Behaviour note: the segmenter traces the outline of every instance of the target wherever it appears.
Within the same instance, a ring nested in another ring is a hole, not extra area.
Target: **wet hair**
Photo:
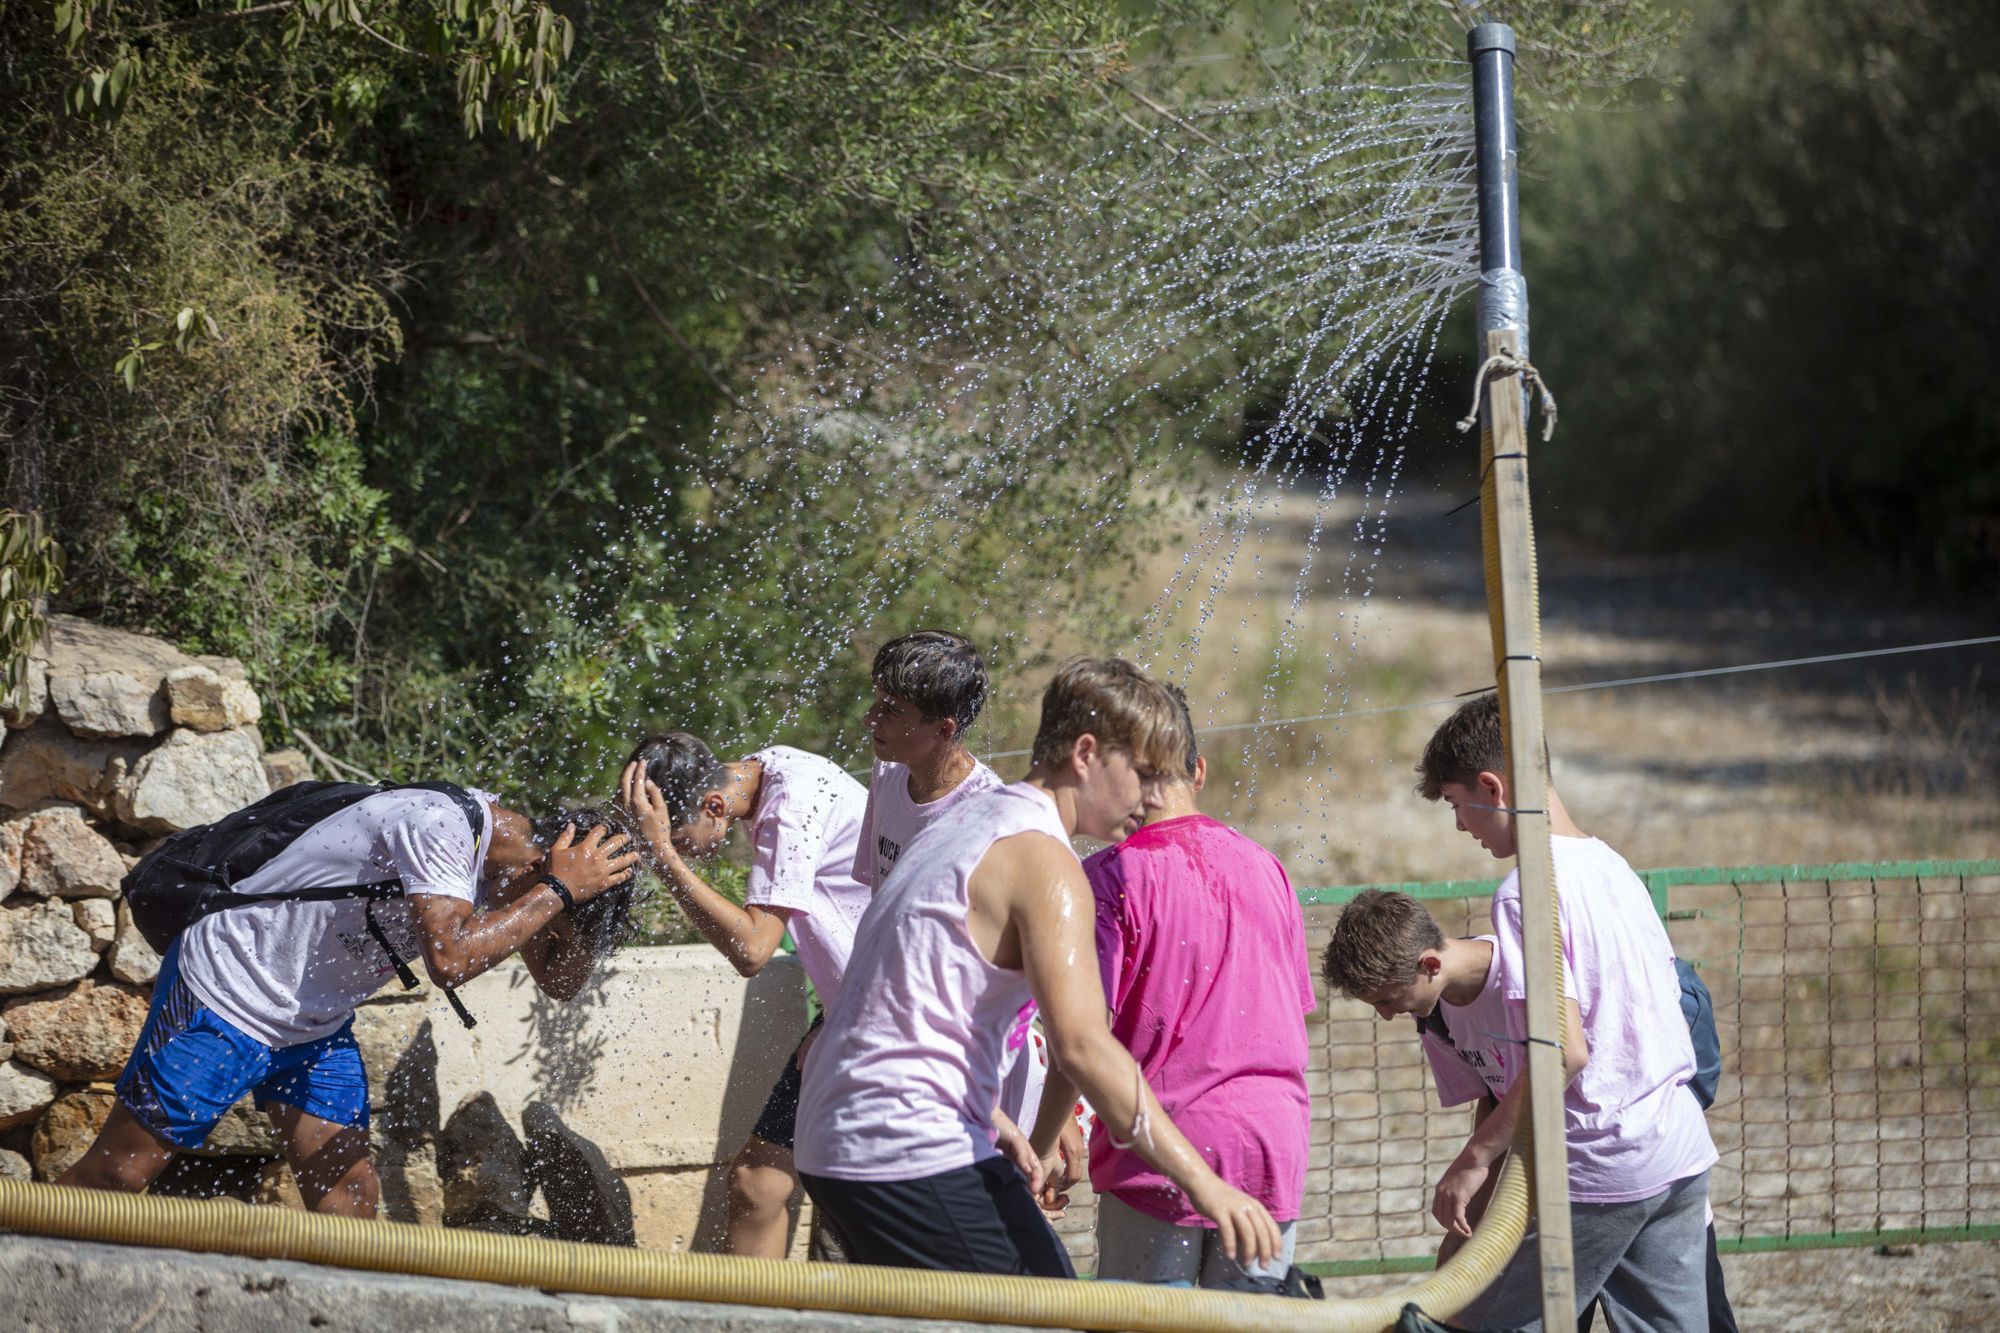
[[[1142,765],[1167,775],[1183,766],[1191,743],[1182,708],[1167,688],[1123,659],[1080,656],[1061,664],[1044,692],[1039,727],[1031,749],[1033,764],[1058,763],[1068,758],[1077,739],[1089,733],[1107,748],[1125,751]]]
[[[1180,686],[1169,684],[1166,688],[1175,702],[1187,737],[1184,767],[1184,776],[1190,781],[1194,780],[1197,762],[1200,757],[1197,738],[1186,693]]]
[[[1342,911],[1322,960],[1322,975],[1331,989],[1352,998],[1369,999],[1413,979],[1424,950],[1443,948],[1444,936],[1429,912],[1415,899],[1401,893],[1370,889],[1358,894]]]
[[[673,828],[678,831],[692,821],[703,796],[721,786],[726,776],[725,767],[704,741],[688,732],[674,732],[646,739],[635,748],[627,762],[641,764],[646,777],[659,787],[666,801]]]
[[[916,706],[926,722],[954,719],[960,735],[970,727],[981,712],[989,690],[988,671],[975,646],[963,636],[946,631],[919,630],[890,641],[876,653],[872,668],[873,683],[886,694]]]
[[[602,959],[626,941],[632,933],[632,914],[635,901],[635,876],[569,909],[572,927],[594,958]],[[635,835],[629,818],[620,807],[607,805],[570,808],[535,822],[532,839],[543,849],[551,848],[566,826],[574,826],[576,841],[581,841],[593,827],[605,827],[609,834]]]
[[[1497,693],[1484,693],[1466,702],[1439,726],[1427,743],[1418,767],[1417,793],[1428,801],[1440,800],[1445,784],[1455,783],[1472,788],[1481,772],[1491,772],[1505,776],[1508,770]]]

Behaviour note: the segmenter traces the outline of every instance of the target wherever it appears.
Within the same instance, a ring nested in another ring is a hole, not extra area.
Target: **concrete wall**
[[[458,992],[478,1024],[466,1031],[440,994],[388,998],[363,1010],[364,1048],[379,1086],[377,1138],[389,1215],[415,1221],[440,1221],[423,1197],[421,1159],[427,1147],[435,1153],[444,1215],[485,1207],[502,1215],[547,1218],[555,1201],[546,1187],[536,1199],[532,1181],[537,1135],[558,1124],[572,1147],[595,1151],[624,1187],[637,1243],[659,1249],[716,1248],[725,1204],[724,1166],[747,1136],[772,1085],[809,1021],[804,976],[794,959],[780,955],[755,978],[743,980],[711,947],[629,949],[617,953],[582,996],[566,1005],[543,997],[518,961],[501,966]],[[527,1180],[512,1161],[525,1150]],[[592,1182],[574,1177],[567,1184],[587,1192]]]

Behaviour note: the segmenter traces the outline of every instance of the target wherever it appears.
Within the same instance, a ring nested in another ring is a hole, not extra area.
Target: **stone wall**
[[[159,641],[59,615],[52,617],[47,648],[32,659],[23,686],[0,700],[0,1022],[0,1175],[54,1179],[83,1150],[111,1108],[110,1089],[143,1022],[159,960],[133,927],[118,888],[128,868],[165,834],[213,820],[311,772],[291,750],[267,754],[257,728],[262,708],[235,659],[188,656]],[[192,1188],[202,1179],[245,1174],[274,1150],[262,1118],[237,1111],[204,1155],[213,1160],[180,1166],[165,1188]]]
[[[368,1069],[374,1112],[371,1127],[386,1215],[397,1220],[673,1248],[719,1243],[727,1161],[741,1143],[807,1020],[803,974],[788,957],[746,983],[713,949],[630,949],[614,957],[574,1003],[545,1000],[517,963],[502,966],[461,991],[481,1024],[469,1032],[428,985],[407,994],[392,986],[357,1014],[355,1030]],[[313,772],[299,753],[263,749],[259,701],[236,660],[188,656],[157,640],[55,615],[46,650],[32,659],[24,688],[0,702],[0,1176],[55,1180],[88,1145],[114,1104],[112,1086],[143,1024],[160,961],[133,927],[118,887],[128,868],[166,834],[215,820]],[[176,1161],[156,1192],[231,1196],[299,1206],[266,1119],[245,1102],[234,1109],[200,1154]]]

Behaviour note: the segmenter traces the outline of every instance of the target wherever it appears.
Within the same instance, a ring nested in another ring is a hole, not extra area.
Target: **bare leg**
[[[752,1134],[731,1164],[725,1253],[742,1257],[785,1259],[795,1218],[799,1181],[791,1152]]]
[[[319,1118],[287,1104],[272,1102],[263,1106],[278,1134],[307,1208],[329,1215],[374,1219],[378,1213],[379,1183],[365,1130]]]
[[[64,1172],[57,1184],[132,1193],[143,1193],[164,1170],[178,1150],[137,1121],[123,1104],[118,1102],[86,1153]]]

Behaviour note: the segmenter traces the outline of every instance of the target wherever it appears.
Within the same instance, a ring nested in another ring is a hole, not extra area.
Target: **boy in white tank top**
[[[875,755],[863,832],[855,863],[856,879],[877,890],[916,835],[964,798],[1005,785],[996,772],[970,754],[963,737],[979,716],[990,688],[985,665],[972,641],[949,631],[919,630],[895,639],[878,650],[872,664],[873,702],[864,717]],[[999,1110],[1014,1127],[1033,1128],[1043,1090],[1045,1065],[1034,1040],[1008,1052]],[[1061,1149],[1064,1159],[1081,1173],[1085,1152],[1083,1134],[1072,1125],[1064,1130]]]
[[[842,992],[805,1061],[795,1152],[806,1188],[855,1261],[904,1267],[1070,1277],[1070,1260],[1036,1204],[1035,1193],[1052,1166],[1061,1117],[1037,1126],[1035,1146],[1009,1135],[1003,1157],[993,1115],[1006,1051],[1023,1043],[1031,1006],[1039,1006],[1057,1064],[1112,1126],[1217,1225],[1226,1252],[1268,1263],[1280,1250],[1279,1228],[1260,1204],[1218,1179],[1160,1108],[1132,1059],[1109,1031],[1095,948],[1093,897],[1068,839],[1077,832],[1114,842],[1135,830],[1188,743],[1177,707],[1164,688],[1122,660],[1078,658],[1060,668],[1045,694],[1031,772],[1023,782],[961,800],[916,837],[867,908]]]

